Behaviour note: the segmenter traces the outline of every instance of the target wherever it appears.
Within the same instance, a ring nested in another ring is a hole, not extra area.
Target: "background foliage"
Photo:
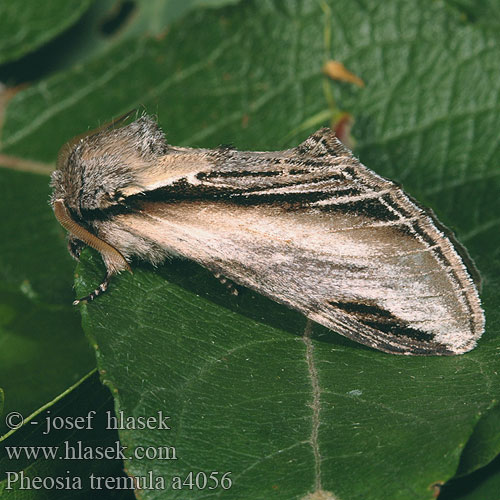
[[[189,471],[232,471],[233,487],[227,491],[140,491],[139,498],[200,498],[219,496],[233,499],[304,498],[435,498],[444,482],[439,498],[496,499],[499,484],[498,351],[500,251],[499,214],[500,45],[495,2],[390,0],[386,2],[339,0],[145,2],[70,2],[52,0],[43,6],[33,0],[0,13],[0,78],[5,86],[0,97],[0,203],[4,216],[0,224],[0,403],[4,415],[17,410],[32,421],[10,433],[1,420],[2,446],[62,444],[66,440],[111,446],[118,438],[100,422],[93,431],[42,434],[45,415],[86,415],[90,410],[111,411],[109,392],[92,373],[96,360],[101,380],[111,391],[116,411],[128,416],[155,415],[161,410],[171,416],[171,430],[125,430],[118,436],[131,453],[137,446],[176,446],[177,460],[76,461],[12,460],[0,456],[0,496],[22,498],[55,498],[64,491],[6,490],[5,471],[23,471],[30,476],[120,476],[123,467],[134,476],[185,477]],[[98,255],[87,250],[77,268],[76,291],[72,289],[73,262],[65,250],[65,236],[48,207],[48,177],[59,147],[72,136],[137,106],[156,114],[171,144],[211,147],[230,142],[240,149],[279,149],[295,145],[322,125],[336,126],[341,111],[352,116],[355,153],[372,169],[403,184],[408,193],[432,208],[468,247],[482,274],[487,329],[476,350],[454,358],[412,358],[392,356],[357,345],[317,325],[309,329],[303,317],[243,289],[235,299],[209,273],[186,261],[173,261],[156,270],[138,262],[133,276],[115,278],[109,293],[79,311],[69,305],[75,294],[85,294],[97,284],[105,271]],[[330,59],[338,60],[365,82],[365,87],[329,80],[320,69]],[[130,498],[132,491],[101,491],[105,497]],[[70,497],[96,497],[88,487]]]

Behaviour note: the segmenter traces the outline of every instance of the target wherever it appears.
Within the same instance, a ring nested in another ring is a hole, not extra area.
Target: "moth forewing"
[[[122,129],[99,132],[93,140],[106,154],[94,150],[90,156],[87,147],[76,148],[70,156],[71,161],[53,178],[54,200],[63,199],[75,223],[82,224],[129,262],[134,256],[156,264],[173,255],[188,258],[211,270],[299,311],[321,324],[354,340],[386,352],[409,354],[460,354],[473,348],[484,330],[484,317],[477,290],[462,258],[459,244],[446,236],[434,216],[420,207],[395,184],[379,176],[359,163],[328,129],[322,129],[295,148],[279,152],[239,152],[230,148],[203,150],[168,146],[156,124],[145,116]],[[88,191],[106,202],[95,208]],[[65,197],[60,194],[75,192],[75,186],[82,195]],[[114,272],[100,248],[111,276]]]

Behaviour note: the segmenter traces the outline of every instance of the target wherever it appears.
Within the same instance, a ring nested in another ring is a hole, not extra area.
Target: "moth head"
[[[146,115],[127,125],[121,126],[133,112],[129,112],[121,117],[96,129],[77,136],[64,145],[58,153],[57,168],[52,174],[51,183],[53,190],[51,201],[53,207],[56,200],[64,200],[65,206],[79,218],[83,212],[90,210],[103,210],[122,202],[122,191],[131,186],[135,186],[138,172],[153,165],[161,155],[165,154],[167,147],[164,135],[154,120]]]

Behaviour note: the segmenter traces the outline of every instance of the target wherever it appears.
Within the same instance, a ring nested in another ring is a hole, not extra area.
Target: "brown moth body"
[[[428,210],[423,209],[398,186],[361,165],[327,128],[319,130],[294,149],[276,152],[240,152],[230,148],[196,149],[168,146],[161,130],[152,119],[144,115],[129,125],[118,127],[119,120],[68,143],[62,148],[52,180],[53,192],[51,202],[58,220],[69,232],[69,250],[76,258],[84,244],[100,251],[108,271],[105,281],[84,300],[91,300],[106,289],[111,276],[130,267],[128,263],[134,256],[157,265],[170,255],[188,258],[211,270],[305,314],[309,318],[345,336],[385,352],[404,354],[461,354],[473,348],[484,329],[484,316],[473,276],[478,275],[465,250]]]

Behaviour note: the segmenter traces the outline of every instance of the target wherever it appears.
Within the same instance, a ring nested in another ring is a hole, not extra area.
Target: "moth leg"
[[[215,278],[219,280],[221,284],[225,285],[226,287],[232,295],[237,296],[239,293],[234,283],[223,276],[219,273],[214,273]]]
[[[70,235],[68,239],[68,250],[70,254],[75,260],[79,260],[81,252],[85,246],[85,244],[81,241],[71,235]]]
[[[110,280],[114,273],[108,272],[105,278],[101,284],[92,292],[86,296],[80,299],[75,300],[72,304],[75,306],[82,302],[87,302],[92,301],[99,295],[103,293],[107,290]]]
[[[81,302],[88,302],[93,300],[107,290],[110,280],[115,274],[119,274],[122,270],[127,270],[132,273],[132,270],[124,258],[119,252],[115,250],[116,253],[110,252],[105,249],[101,252],[101,256],[106,266],[107,272],[105,279],[102,282],[95,290],[86,296],[73,302],[73,305],[77,305]]]

